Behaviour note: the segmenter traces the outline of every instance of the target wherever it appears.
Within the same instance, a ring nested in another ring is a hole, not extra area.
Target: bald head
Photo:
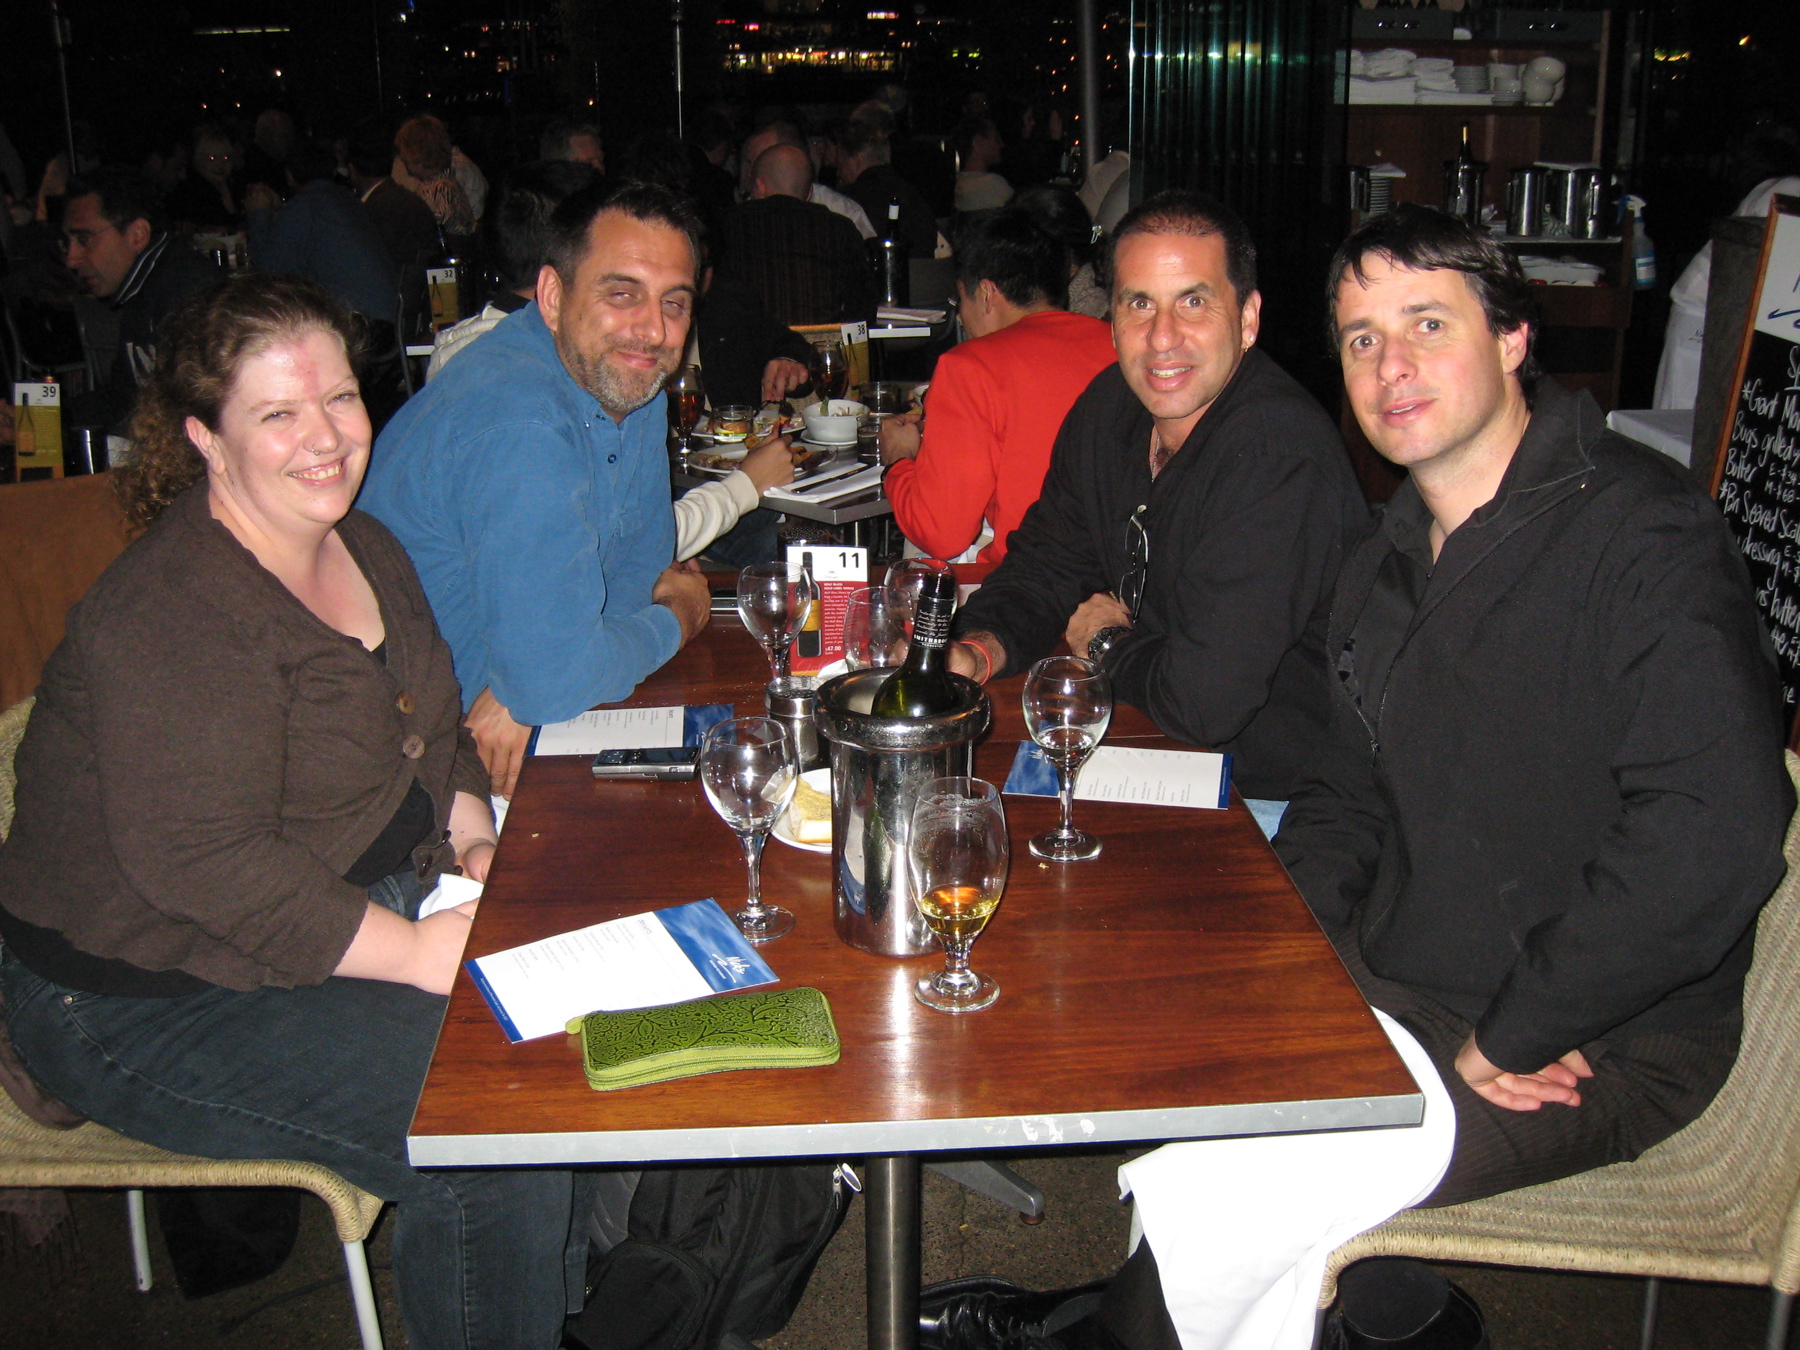
[[[752,195],[756,200],[780,194],[806,200],[812,184],[812,168],[807,154],[797,147],[778,143],[763,151],[754,161]]]

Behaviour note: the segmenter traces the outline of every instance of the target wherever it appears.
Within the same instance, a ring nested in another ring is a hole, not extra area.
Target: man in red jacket
[[[1006,556],[1007,538],[1039,494],[1058,431],[1072,404],[1097,374],[1116,360],[1109,329],[1101,321],[1065,311],[1069,270],[1064,249],[1021,212],[1010,209],[969,223],[957,241],[957,287],[963,324],[970,338],[939,358],[928,398],[928,419],[914,414],[887,419],[881,434],[886,490],[904,535],[931,556],[954,559],[979,541],[985,523],[993,535],[977,560],[992,565]]]

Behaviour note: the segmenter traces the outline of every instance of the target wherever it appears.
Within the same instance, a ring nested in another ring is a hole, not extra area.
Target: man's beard
[[[578,384],[593,396],[608,414],[621,418],[649,403],[663,388],[673,369],[674,349],[613,342],[602,352],[592,357],[558,334],[555,342],[565,367]],[[656,370],[648,374],[624,373],[606,361],[606,356],[615,350],[662,358]]]

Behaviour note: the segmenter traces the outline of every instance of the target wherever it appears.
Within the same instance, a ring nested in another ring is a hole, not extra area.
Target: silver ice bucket
[[[830,744],[833,813],[832,840],[836,932],[843,941],[858,949],[894,957],[916,956],[934,950],[936,943],[917,909],[906,851],[910,814],[923,786],[934,778],[972,773],[973,744],[990,723],[988,697],[976,682],[955,676],[963,701],[953,712],[922,719],[878,718],[867,711],[878,687],[893,673],[887,669],[870,669],[837,676],[818,688],[816,718],[819,729]]]

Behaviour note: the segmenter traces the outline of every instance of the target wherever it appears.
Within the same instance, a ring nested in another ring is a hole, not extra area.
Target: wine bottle
[[[919,596],[907,659],[877,690],[870,711],[881,717],[920,718],[955,711],[964,700],[946,666],[945,653],[956,596],[955,576],[947,572],[926,576]]]
[[[822,652],[822,615],[823,601],[822,596],[813,605],[796,641],[796,654],[804,658],[818,658]],[[813,556],[810,550],[802,553],[802,568],[809,578],[813,576]]]

